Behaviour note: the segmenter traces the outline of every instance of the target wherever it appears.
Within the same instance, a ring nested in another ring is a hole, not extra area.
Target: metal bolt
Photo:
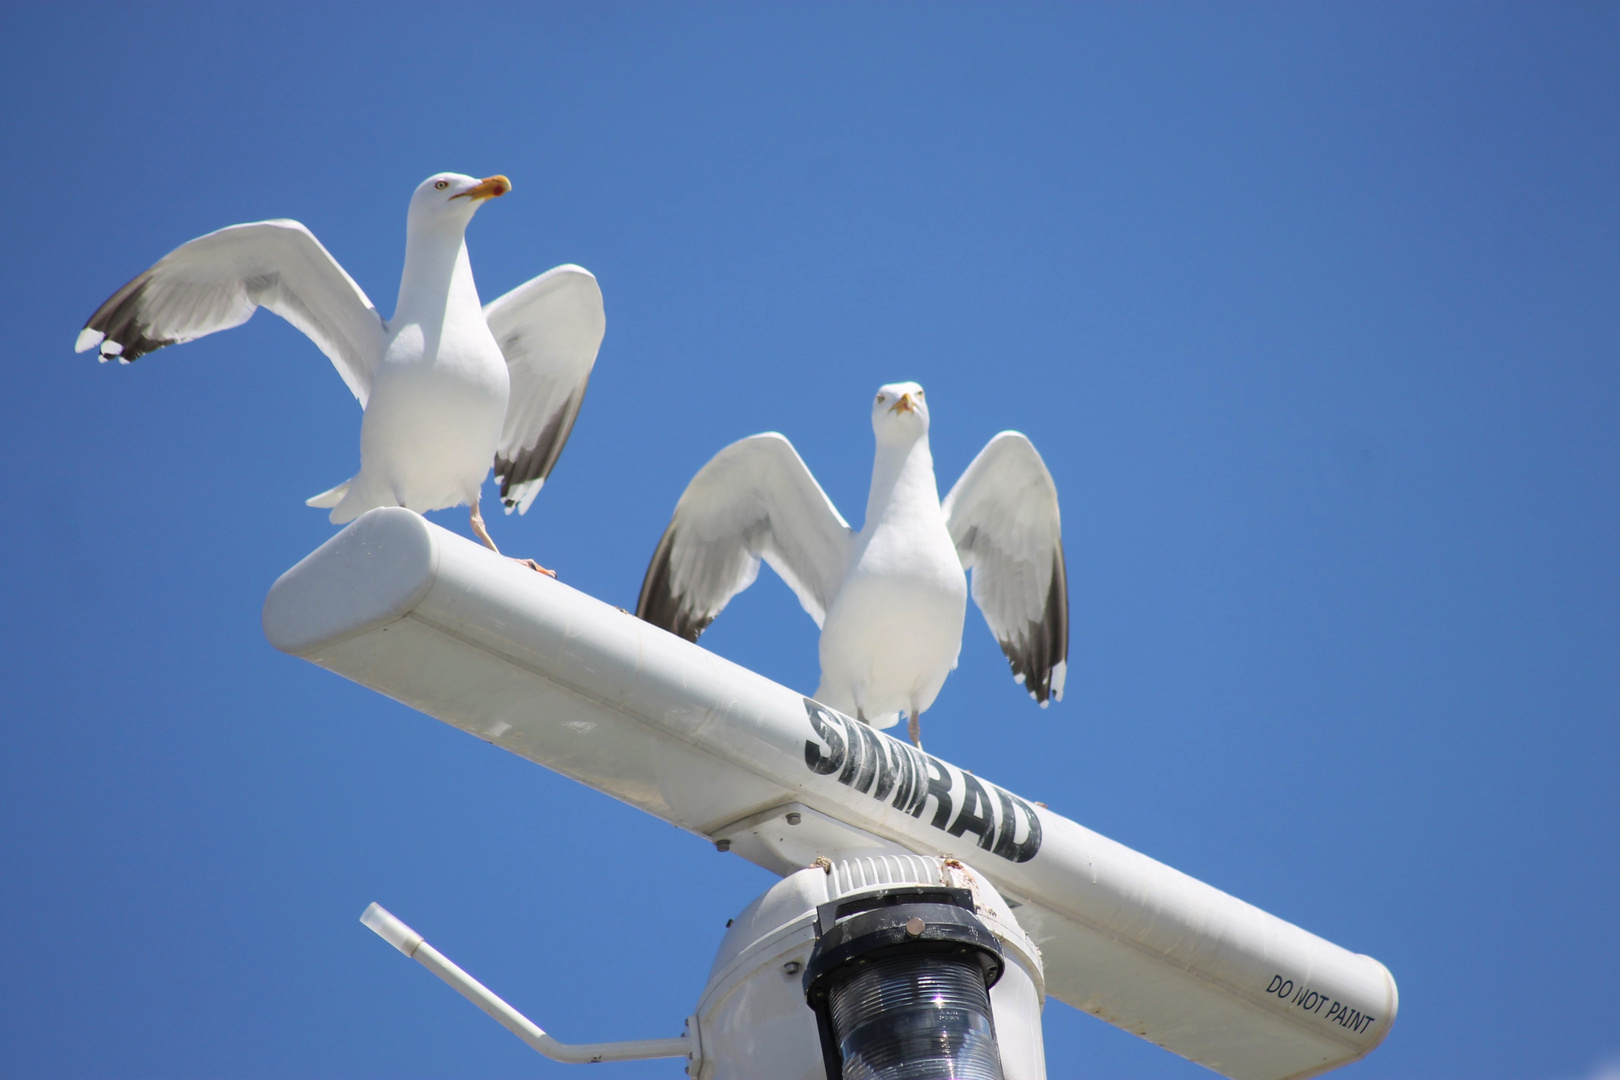
[[[795,975],[800,971],[802,966],[799,961],[794,960],[786,962],[783,966],[783,971],[788,975]]]
[[[800,824],[802,818],[800,812],[790,812],[785,815],[785,819],[788,825],[793,826]]]
[[[718,851],[723,853],[729,851],[731,847],[731,839],[720,839],[715,842],[715,846]]]
[[[921,917],[913,917],[905,923],[905,929],[908,936],[917,937],[921,935],[926,928],[926,923]]]

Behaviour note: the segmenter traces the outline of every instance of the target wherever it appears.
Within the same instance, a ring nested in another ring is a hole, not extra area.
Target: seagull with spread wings
[[[1014,676],[1043,707],[1063,694],[1068,646],[1068,598],[1057,494],[1046,466],[1026,436],[1009,430],[993,437],[941,503],[928,440],[929,412],[922,387],[910,382],[881,386],[872,408],[876,453],[864,527],[857,533],[847,524],[786,438],[774,432],[752,436],[726,447],[697,473],[681,497],[649,565],[638,602],[637,616],[694,642],[733,597],[754,582],[762,558],[786,581],[820,629],[821,682],[814,699],[878,727],[892,727],[906,713],[911,740],[920,746],[919,715],[930,707],[959,656],[969,589],[1010,663]]]
[[[469,504],[472,530],[485,545],[498,552],[480,514],[480,487],[493,466],[506,512],[526,512],[553,467],[574,424],[605,329],[601,294],[594,276],[578,266],[560,265],[481,307],[463,235],[478,207],[512,189],[507,177],[440,173],[421,183],[409,204],[404,268],[393,318],[385,321],[362,290],[303,224],[288,219],[233,225],[187,242],[120,289],[93,314],[78,337],[76,352],[97,349],[100,359],[128,363],[157,349],[240,325],[262,306],[294,324],[326,354],[362,406],[359,471],[352,479],[308,500],[339,525],[379,506],[403,506],[419,512]]]

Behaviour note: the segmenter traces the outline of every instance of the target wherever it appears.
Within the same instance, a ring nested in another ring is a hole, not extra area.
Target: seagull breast
[[[389,324],[389,339],[361,427],[361,474],[368,486],[385,488],[402,504],[421,511],[477,501],[479,487],[493,463],[508,405],[511,384],[506,361],[483,315],[466,248],[460,237],[432,234],[409,246],[398,311]]]
[[[900,713],[920,713],[930,707],[955,665],[960,648],[968,590],[966,579],[941,509],[926,435],[911,443],[879,446],[865,524],[848,574],[826,618],[819,647],[822,672],[816,699],[884,727],[896,722]]]

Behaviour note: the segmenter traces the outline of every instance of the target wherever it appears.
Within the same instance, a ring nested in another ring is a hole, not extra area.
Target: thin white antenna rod
[[[693,1043],[685,1037],[586,1044],[566,1044],[555,1039],[427,943],[423,937],[374,901],[360,917],[362,923],[407,956],[414,959],[541,1054],[561,1063],[590,1063],[667,1058],[686,1058],[693,1052]]]

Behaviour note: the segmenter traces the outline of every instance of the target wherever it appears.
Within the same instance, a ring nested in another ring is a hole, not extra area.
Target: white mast
[[[1386,968],[1131,850],[984,779],[812,703],[799,694],[553,580],[542,578],[401,508],[373,510],[283,575],[266,600],[263,624],[272,644],[658,816],[782,875],[852,852],[893,849],[962,861],[992,881],[1043,955],[1046,993],[1237,1080],[1280,1080],[1314,1075],[1365,1056],[1384,1039],[1397,1012],[1396,985]]]

